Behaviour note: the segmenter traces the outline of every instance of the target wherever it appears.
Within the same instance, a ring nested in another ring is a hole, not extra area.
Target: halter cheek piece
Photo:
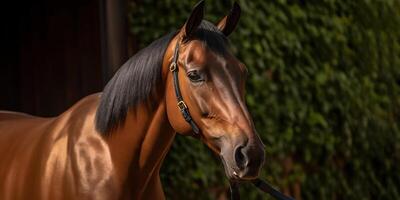
[[[188,107],[184,101],[180,90],[178,74],[179,69],[178,65],[179,49],[179,45],[180,41],[177,41],[174,51],[172,62],[169,68],[173,75],[174,87],[175,92],[177,100],[177,105],[182,114],[185,121],[189,123],[193,130],[193,131],[197,137],[200,131],[198,127],[191,117]],[[257,178],[257,179],[251,181],[255,186],[264,192],[268,193],[277,199],[282,200],[294,200],[293,198],[286,196],[272,187],[271,185],[261,179]],[[230,186],[231,200],[240,200],[239,187],[239,182],[230,182]]]
[[[188,122],[191,126],[195,134],[198,135],[199,133],[199,129],[195,122],[193,120],[191,116],[188,108],[185,102],[184,101],[180,91],[179,81],[178,74],[179,69],[178,65],[179,49],[179,40],[176,44],[175,48],[172,62],[170,66],[170,71],[173,73],[174,87],[177,100],[177,105],[183,116],[186,122]]]

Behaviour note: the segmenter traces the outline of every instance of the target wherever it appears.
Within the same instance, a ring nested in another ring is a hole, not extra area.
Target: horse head
[[[164,58],[164,64],[172,67],[163,67],[172,70],[164,70],[164,73],[169,73],[167,77],[166,94],[167,113],[170,123],[176,132],[185,135],[193,134],[204,142],[207,146],[221,157],[227,177],[231,180],[251,180],[257,178],[264,161],[264,146],[258,135],[245,102],[245,83],[247,72],[246,66],[230,51],[228,37],[234,30],[238,22],[241,11],[239,5],[235,2],[229,14],[224,17],[216,24],[203,20],[204,6],[204,1],[200,1],[194,8],[186,22],[173,39]],[[187,109],[190,120],[182,114],[182,109]],[[199,128],[199,133],[195,134],[195,129]],[[176,72],[176,79],[172,74]]]

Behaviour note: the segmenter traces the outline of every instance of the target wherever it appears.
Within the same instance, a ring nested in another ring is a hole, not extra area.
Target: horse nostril
[[[236,165],[241,169],[245,168],[248,162],[248,158],[247,157],[244,153],[243,151],[244,147],[240,145],[241,146],[238,146],[235,150],[234,154]]]

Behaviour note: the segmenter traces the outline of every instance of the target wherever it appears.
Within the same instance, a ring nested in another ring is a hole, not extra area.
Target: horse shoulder
[[[95,130],[94,121],[95,111],[97,107],[98,95],[92,95],[83,99],[59,116],[52,118],[42,118],[14,112],[0,112],[0,157],[1,161],[0,166],[0,199],[106,199],[112,199],[116,191],[113,179],[113,168],[108,147],[101,135]]]
[[[94,122],[98,101],[98,95],[92,95],[83,99],[61,115],[54,125],[58,131],[61,137],[58,141],[54,143],[46,165],[50,171],[55,170],[59,170],[68,178],[64,181],[72,182],[64,185],[66,191],[70,190],[75,195],[73,199],[114,199],[117,192],[114,176],[113,165],[108,146],[102,135],[96,131]],[[60,162],[58,161],[62,161],[61,168],[54,168],[55,164]],[[70,197],[65,196],[65,200]]]
[[[74,133],[69,140],[73,145],[70,152],[70,158],[71,170],[73,171],[79,187],[79,193],[88,198],[93,199],[114,199],[118,192],[116,187],[114,167],[111,157],[109,147],[104,138],[105,137],[96,131],[95,124],[95,115],[96,113],[100,95],[98,94],[94,94],[83,99],[75,106],[72,109],[74,113],[73,119],[75,119],[75,123],[70,124]]]

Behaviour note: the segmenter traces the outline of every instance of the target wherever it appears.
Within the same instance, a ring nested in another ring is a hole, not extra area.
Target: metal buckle
[[[177,104],[178,108],[181,110],[187,109],[187,106],[184,101],[179,101]]]
[[[172,62],[169,69],[170,69],[171,72],[174,72],[176,70],[177,64],[174,62]]]

